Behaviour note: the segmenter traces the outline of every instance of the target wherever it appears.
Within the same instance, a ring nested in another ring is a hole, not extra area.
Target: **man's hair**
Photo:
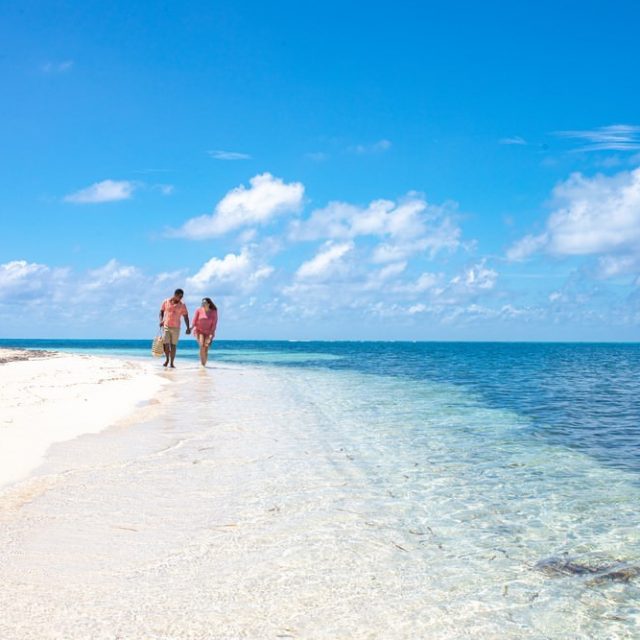
[[[184,296],[184,291],[180,288],[179,288],[175,290],[174,295],[180,295]]]

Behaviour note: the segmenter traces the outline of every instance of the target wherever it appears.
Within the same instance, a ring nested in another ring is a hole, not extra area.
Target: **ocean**
[[[260,376],[263,392],[245,393],[243,405],[223,406],[223,384],[199,378],[172,417],[186,441],[197,443],[193,456],[215,440],[216,412],[245,425],[233,436],[242,440],[242,430],[264,439],[263,475],[247,475],[247,510],[235,515],[236,521],[255,522],[267,513],[281,517],[281,530],[268,521],[269,543],[252,541],[272,571],[289,577],[290,583],[266,586],[271,573],[248,580],[234,601],[261,602],[254,615],[278,617],[285,601],[316,612],[302,619],[290,613],[287,625],[261,627],[255,619],[230,631],[240,637],[248,629],[285,637],[548,638],[639,638],[640,626],[640,344],[590,344],[220,341],[212,346],[209,372],[219,381],[248,369]],[[40,348],[151,359],[149,340],[0,340],[0,346]],[[196,343],[184,339],[178,350],[176,379],[196,373]],[[184,494],[203,501],[207,490],[185,478]],[[312,625],[329,616],[322,634]],[[258,535],[254,527],[237,546]],[[239,376],[234,393],[243,386]]]

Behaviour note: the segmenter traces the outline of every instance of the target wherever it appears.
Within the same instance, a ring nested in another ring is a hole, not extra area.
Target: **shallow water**
[[[151,418],[57,447],[37,477],[1,496],[0,569],[5,580],[0,589],[0,637],[190,638],[281,637],[324,638],[637,638],[640,634],[640,576],[617,581],[608,569],[640,567],[639,484],[637,469],[637,346],[544,347],[536,351],[499,352],[480,345],[473,354],[450,351],[446,372],[443,352],[408,346],[400,356],[391,345],[365,353],[361,347],[304,345],[303,353],[333,356],[323,362],[303,360],[257,366],[225,365],[219,350],[212,369],[198,370],[185,358],[172,376],[171,394]],[[544,566],[589,567],[596,573],[544,571]],[[247,361],[271,350],[262,346],[246,350]]]

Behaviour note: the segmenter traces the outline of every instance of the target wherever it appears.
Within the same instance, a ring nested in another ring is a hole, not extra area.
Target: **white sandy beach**
[[[0,488],[24,477],[42,462],[46,452],[52,444],[72,439],[82,434],[99,432],[127,416],[137,407],[155,396],[165,382],[145,363],[92,356],[9,349],[0,349]]]
[[[27,478],[0,491],[0,637],[4,639],[158,639],[167,640],[229,638],[409,638],[425,623],[426,565],[406,555],[417,544],[410,533],[390,530],[379,518],[379,507],[366,504],[367,475],[352,464],[343,438],[323,409],[335,390],[317,387],[315,379],[250,367],[220,365],[204,370],[181,361],[178,371],[165,373],[172,391],[163,390],[160,403],[107,430],[67,440],[50,447],[44,463]],[[64,394],[67,416],[81,409],[85,392],[58,389],[53,395],[53,407]],[[86,363],[74,356],[55,358],[48,367]],[[45,360],[22,364],[40,372]],[[13,415],[27,423],[16,407]],[[113,363],[102,363],[114,375]],[[137,386],[134,378],[122,386]],[[96,367],[98,358],[85,361]]]

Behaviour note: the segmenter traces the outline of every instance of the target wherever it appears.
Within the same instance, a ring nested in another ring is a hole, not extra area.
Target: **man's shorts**
[[[163,332],[163,344],[177,345],[179,339],[180,331],[180,327],[164,327]]]

